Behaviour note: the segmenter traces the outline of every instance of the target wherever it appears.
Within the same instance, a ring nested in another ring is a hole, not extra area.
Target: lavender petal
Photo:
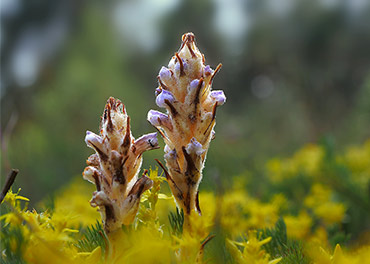
[[[219,105],[223,105],[226,101],[226,97],[223,91],[221,90],[214,90],[216,91],[212,91],[210,95],[217,103]]]

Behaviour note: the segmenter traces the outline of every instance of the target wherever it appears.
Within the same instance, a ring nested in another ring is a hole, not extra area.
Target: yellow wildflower
[[[218,208],[217,209],[217,204],[219,204],[217,200],[218,198],[211,192],[201,192],[199,196],[200,196],[199,199],[204,206],[202,208],[201,206],[202,217],[207,224],[208,226],[212,226],[215,220],[216,212]]]
[[[230,240],[227,240],[227,244],[229,248],[231,253],[234,257],[237,263],[242,264],[275,264],[279,262],[282,258],[273,259],[275,260],[270,260],[270,255],[264,251],[261,247],[270,241],[271,237],[265,239],[260,241],[257,237],[257,231],[248,231],[248,241],[244,242],[238,242]],[[238,250],[238,246],[243,247],[243,251]]]
[[[326,251],[322,247],[310,248],[308,254],[312,260],[314,264],[363,264],[368,262],[370,258],[370,247],[368,246],[363,247],[355,251],[351,252],[346,252],[342,250],[339,244],[337,244],[334,251],[332,255]]]
[[[249,199],[247,195],[244,191],[233,191],[228,193],[221,197],[221,204],[219,209],[220,211],[220,220],[223,228],[229,232],[229,234],[233,237],[242,233],[246,231],[248,227],[248,223],[245,217],[245,213],[248,207],[248,201]]]
[[[324,227],[320,226],[316,228],[316,229],[309,239],[308,238],[308,243],[311,243],[319,245],[323,247],[324,248],[329,248],[328,234],[326,229]]]
[[[125,232],[121,230],[111,233],[109,238],[112,249],[112,254],[110,255],[105,263],[113,264],[124,263],[128,263],[132,264],[136,263],[140,264],[145,263],[171,263],[171,258],[173,254],[174,247],[172,245],[171,240],[163,238],[161,232],[153,232],[153,228],[142,226],[133,232]]]
[[[97,219],[100,219],[100,215],[96,208],[88,207],[88,202],[94,189],[91,185],[87,183],[78,177],[73,180],[70,184],[59,193],[55,197],[55,204],[54,215],[70,216],[69,225],[77,228],[80,226],[86,227],[96,223]]]
[[[247,210],[246,211],[249,216],[248,221],[248,226],[254,228],[269,228],[274,226],[279,217],[279,211],[280,209],[279,204],[271,203],[263,203],[260,201],[256,199],[250,199],[247,206]]]
[[[321,165],[321,162],[324,156],[324,150],[321,146],[313,144],[307,144],[294,155],[293,159],[297,165],[298,168],[305,173],[310,176],[314,176],[318,172]]]
[[[12,189],[10,189],[4,198],[5,199],[1,202],[3,203],[5,202],[9,204],[13,209],[18,211],[21,212],[25,212],[27,209],[27,205],[29,201],[29,199],[25,197],[19,195],[20,190],[21,192],[21,188],[20,187],[16,193],[12,193]],[[22,221],[17,215],[12,212],[5,214],[0,217],[0,220],[4,220],[5,224],[6,225],[11,224],[9,223],[16,225],[20,225]],[[22,206],[21,201],[25,201],[26,203],[23,207],[22,209]]]
[[[342,160],[344,164],[348,166],[352,173],[354,180],[362,186],[367,186],[370,181],[370,139],[362,146],[353,146],[348,148]]]
[[[312,177],[316,176],[319,172],[322,160],[324,156],[324,151],[322,147],[314,144],[308,144],[294,154],[292,157],[284,159],[278,159],[276,158],[269,161],[266,166],[270,179],[274,182],[281,182],[285,179],[296,177],[301,171],[307,175]]]
[[[346,209],[343,204],[331,201],[332,191],[327,187],[321,184],[316,183],[312,186],[310,194],[306,197],[304,202],[307,207],[312,209],[314,213],[318,218],[323,220],[327,224],[340,223],[344,217]]]
[[[297,239],[305,239],[309,235],[312,224],[312,220],[310,216],[308,215],[306,211],[301,211],[298,216],[294,216],[290,215],[284,216],[284,221],[286,225],[287,229],[287,233],[288,237],[289,237]]]

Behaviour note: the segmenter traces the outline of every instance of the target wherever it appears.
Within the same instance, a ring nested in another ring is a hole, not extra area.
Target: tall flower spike
[[[147,134],[135,140],[131,133],[130,126],[130,120],[121,101],[110,97],[105,107],[101,121],[99,136],[87,130],[85,140],[86,144],[97,152],[89,157],[87,161],[87,166],[83,173],[83,178],[95,184],[97,191],[94,192],[90,204],[94,207],[98,206],[104,223],[104,227],[107,233],[111,232],[121,227],[122,224],[127,225],[133,222],[137,212],[141,196],[143,192],[151,187],[153,183],[151,179],[144,175],[140,178],[137,177],[139,171],[142,163],[142,153],[147,150],[159,148],[156,133]]]
[[[201,214],[198,199],[198,187],[202,177],[202,171],[210,142],[214,135],[216,108],[225,103],[226,99],[223,91],[211,91],[212,82],[216,73],[221,69],[220,63],[214,71],[209,65],[204,65],[205,60],[203,55],[198,49],[195,43],[195,37],[193,33],[187,33],[182,36],[182,43],[180,48],[171,59],[167,68],[163,66],[159,73],[158,80],[159,86],[156,90],[156,103],[159,107],[166,108],[167,114],[152,110],[148,112],[148,120],[161,134],[166,144],[164,157],[168,171],[160,164],[165,171],[170,187],[179,207],[189,216],[194,210]]]

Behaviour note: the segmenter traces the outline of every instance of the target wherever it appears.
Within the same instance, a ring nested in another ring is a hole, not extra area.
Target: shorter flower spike
[[[195,211],[200,213],[198,197],[198,187],[202,177],[202,172],[210,142],[214,137],[215,116],[217,107],[224,104],[226,100],[224,92],[220,90],[212,91],[211,87],[215,74],[221,69],[221,64],[214,70],[208,65],[204,65],[205,60],[195,43],[195,37],[193,33],[187,33],[182,36],[182,45],[169,62],[168,67],[162,67],[159,72],[158,79],[158,87],[155,92],[157,105],[167,110],[166,114],[150,109],[147,119],[161,134],[166,144],[164,151],[167,171],[161,163],[159,165],[164,169],[169,185],[179,207],[188,215]]]
[[[131,133],[130,126],[130,120],[121,101],[110,97],[105,107],[101,121],[100,132],[99,136],[89,131],[86,132],[85,142],[90,148],[94,149],[96,153],[91,155],[87,161],[87,166],[83,173],[83,177],[97,186],[90,203],[94,207],[99,207],[106,232],[108,233],[120,228],[122,224],[127,225],[133,222],[139,206],[140,198],[144,191],[150,188],[153,183],[151,179],[144,175],[139,178],[137,176],[142,163],[142,153],[148,150],[159,148],[156,133],[147,134],[135,140]]]

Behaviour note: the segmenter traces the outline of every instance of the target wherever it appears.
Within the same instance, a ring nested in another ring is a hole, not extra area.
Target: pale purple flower
[[[163,66],[160,71],[159,74],[161,80],[167,82],[169,81],[172,75],[171,71],[167,68]]]
[[[218,105],[223,105],[226,101],[226,97],[223,91],[221,90],[213,90],[215,91],[211,91],[210,96],[216,101]]]
[[[168,116],[167,115],[155,110],[151,110],[148,112],[147,119],[153,126],[160,126],[160,125],[168,120]]]
[[[202,144],[198,142],[195,138],[192,138],[189,144],[187,145],[186,150],[188,154],[194,154],[198,156],[200,156],[206,151],[203,148]]]
[[[166,100],[167,100],[172,103],[173,101],[174,103],[175,99],[172,93],[168,91],[162,89],[160,93],[157,95],[156,100],[156,104],[160,107],[165,108],[167,104],[166,105]]]

